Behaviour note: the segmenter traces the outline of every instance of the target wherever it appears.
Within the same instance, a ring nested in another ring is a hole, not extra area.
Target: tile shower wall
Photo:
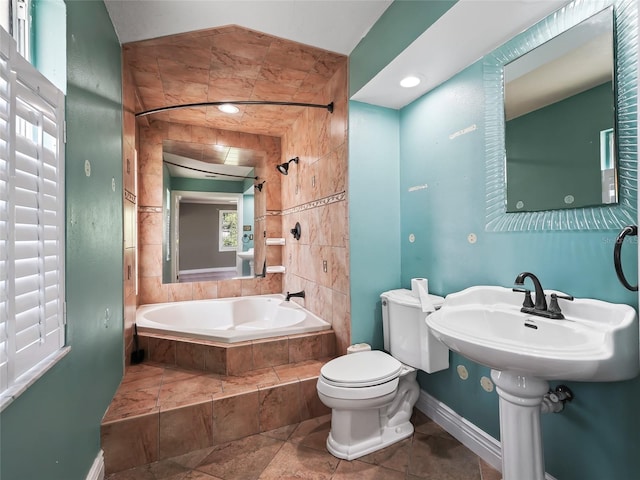
[[[280,162],[280,139],[275,137],[155,121],[149,125],[139,125],[138,183],[139,187],[138,207],[139,261],[138,277],[139,281],[138,304],[142,304],[274,293],[282,292],[281,274],[273,274],[263,278],[166,284],[162,284],[162,142],[166,139],[199,143],[216,144],[263,151],[268,155],[265,164],[256,168],[256,175],[261,179],[265,179],[269,188],[263,189],[262,195],[255,195],[256,213],[280,205],[279,185],[280,181],[275,165]],[[257,218],[255,232],[263,231],[265,223],[269,228],[268,214],[265,218]],[[273,237],[281,235],[279,225],[275,225]],[[256,256],[259,257],[260,245],[256,244]]]
[[[315,99],[315,103],[324,104],[334,101],[334,112],[310,108],[305,110],[282,139],[282,162],[297,156],[300,160],[298,164],[291,164],[288,176],[282,176],[282,210],[281,223],[286,242],[286,246],[281,247],[286,272],[284,276],[284,291],[305,290],[306,297],[304,301],[295,299],[308,309],[331,323],[336,333],[337,354],[343,354],[350,343],[348,220],[348,204],[346,195],[347,173],[347,67],[345,58],[343,66],[338,70],[326,87]],[[297,242],[290,233],[296,222],[300,223],[302,231],[301,239]]]
[[[124,327],[123,334],[125,361],[128,365],[133,345],[133,327],[137,302],[136,280],[137,264],[136,248],[137,242],[137,186],[136,177],[137,173],[136,154],[136,127],[135,123],[136,99],[133,80],[129,71],[123,67],[122,75],[123,121],[122,125],[123,131],[123,156],[122,160],[123,170],[123,210],[124,226],[123,230],[124,254],[123,274],[124,284]]]

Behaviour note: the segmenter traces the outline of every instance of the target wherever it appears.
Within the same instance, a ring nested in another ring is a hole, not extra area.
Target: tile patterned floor
[[[416,411],[412,420],[416,428],[414,435],[403,441],[353,461],[340,460],[327,452],[325,443],[330,427],[330,415],[326,415],[215,446],[198,450],[182,455],[110,475],[107,480],[283,480],[291,479],[310,480],[416,480],[420,479],[439,480],[499,480],[502,476],[420,412]]]

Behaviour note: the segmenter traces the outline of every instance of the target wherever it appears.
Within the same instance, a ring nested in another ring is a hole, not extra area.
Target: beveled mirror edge
[[[637,72],[636,68],[637,14],[635,0],[576,0],[557,11],[486,56],[483,63],[483,79],[485,95],[486,210],[485,231],[493,232],[563,230],[614,230],[637,222]],[[506,213],[506,180],[503,95],[503,66],[511,61],[595,14],[613,5],[616,54],[615,59],[616,125],[617,129],[619,200],[617,205],[561,210],[513,213]]]

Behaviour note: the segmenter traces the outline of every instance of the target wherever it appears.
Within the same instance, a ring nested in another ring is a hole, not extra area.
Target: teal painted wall
[[[617,231],[484,233],[485,192],[483,80],[481,63],[477,63],[400,112],[400,140],[402,285],[408,289],[411,277],[427,275],[431,292],[443,295],[474,285],[483,284],[512,286],[517,273],[531,271],[537,274],[545,288],[562,290],[578,297],[588,297],[638,306],[637,295],[624,289],[617,280],[612,263],[612,251]],[[630,381],[605,384],[567,383],[577,397],[561,415],[543,415],[543,429],[547,472],[562,480],[600,480],[604,478],[635,478],[640,468],[637,446],[640,424],[636,411],[640,400],[640,377]],[[481,376],[489,376],[490,370],[475,364],[451,353],[451,369],[430,376],[421,372],[419,379],[423,389],[493,436],[499,438],[497,394],[482,391],[479,381]],[[625,264],[635,282],[637,255],[630,247],[625,253]],[[461,381],[454,372],[457,364],[465,364],[470,372],[468,381]],[[450,140],[448,135],[475,124],[477,130]],[[407,187],[416,184],[429,184],[429,189],[407,194]],[[471,233],[477,234],[477,242],[471,245],[466,238]],[[410,233],[416,234],[416,243],[410,244],[406,239]]]
[[[480,61],[398,112],[350,101],[349,172],[352,342],[369,341],[378,349],[381,344],[379,293],[388,288],[409,287],[412,277],[428,276],[430,292],[443,295],[477,284],[512,286],[517,273],[527,270],[537,273],[545,288],[562,290],[577,296],[629,304],[638,309],[637,294],[626,291],[617,280],[612,263],[612,251],[617,231],[585,231],[485,233],[485,143],[483,73]],[[637,454],[640,426],[637,407],[640,403],[640,377],[629,381],[609,383],[568,383],[577,397],[562,413],[542,416],[547,471],[560,480],[598,480],[614,478],[636,478],[640,469],[640,458]],[[451,353],[451,369],[431,375],[419,372],[421,388],[491,435],[499,439],[498,401],[496,392],[486,393],[479,384],[481,376],[489,376],[490,370]],[[637,281],[637,242],[624,247],[623,261],[633,284]],[[358,70],[364,59],[350,58],[351,77],[364,78],[374,76]],[[464,364],[469,371],[469,380],[463,381],[455,374],[455,365]],[[475,124],[475,131],[450,139],[450,135]],[[399,155],[376,156],[380,151],[399,148]],[[466,239],[471,232],[478,236],[476,244],[470,244]],[[410,187],[423,185],[428,187],[409,191]],[[412,232],[416,243],[407,240]],[[398,276],[398,257],[400,262],[400,280]]]
[[[84,480],[100,449],[100,422],[122,377],[123,367],[122,325],[123,321],[123,279],[121,100],[120,47],[103,2],[67,2],[67,123],[66,166],[67,214],[66,290],[67,296],[67,342],[72,348],[69,354],[22,395],[1,414],[0,429],[2,448],[0,455],[0,479],[5,480],[45,479],[50,480]],[[91,177],[85,177],[84,160],[91,160]],[[111,179],[115,179],[116,189],[112,192]]]
[[[516,203],[521,200],[524,204],[524,211],[535,211],[565,208],[577,208],[602,204],[602,191],[600,145],[600,131],[613,128],[615,111],[613,87],[611,81],[563,100],[506,122],[505,132],[507,159],[507,212],[517,212]],[[576,199],[571,205],[563,202],[566,195],[571,195]]]
[[[385,11],[376,23],[354,49],[349,57],[350,69],[349,73],[350,95],[354,94],[398,55],[458,1],[456,0],[422,0],[418,1],[400,0],[395,0]]]
[[[351,306],[351,343],[367,342],[375,348],[382,348],[382,321],[379,296],[381,292],[400,287],[400,197],[398,189],[399,179],[399,116],[398,111],[351,101],[349,105],[349,203]]]

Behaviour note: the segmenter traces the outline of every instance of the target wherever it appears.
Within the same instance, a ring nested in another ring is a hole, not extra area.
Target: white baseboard
[[[105,470],[104,457],[103,450],[100,450],[97,455],[91,468],[85,480],[104,480],[105,476]]]
[[[421,390],[420,395],[416,404],[416,408],[426,415],[488,464],[494,468],[500,471],[502,470],[501,459],[501,449],[500,442],[452,410],[446,405],[436,399],[423,390]],[[545,480],[556,480],[554,477],[546,473]]]

